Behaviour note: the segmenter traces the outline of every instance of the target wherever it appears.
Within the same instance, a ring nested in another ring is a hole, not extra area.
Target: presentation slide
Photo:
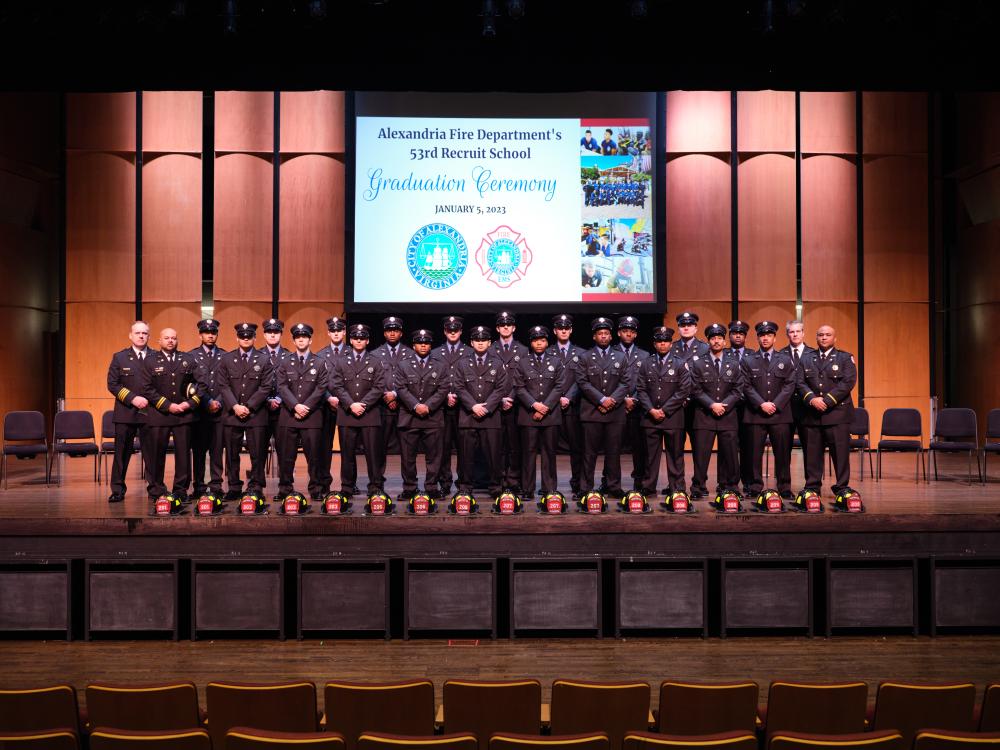
[[[654,124],[649,117],[512,117],[502,110],[495,116],[368,116],[359,111],[355,121],[353,301],[376,304],[471,304],[656,302],[653,149]]]

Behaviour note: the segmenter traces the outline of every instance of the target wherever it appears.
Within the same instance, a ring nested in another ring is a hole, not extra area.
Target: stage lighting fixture
[[[224,34],[231,36],[236,35],[238,31],[238,8],[236,0],[224,0],[222,17]]]
[[[515,19],[519,19],[523,17],[525,12],[525,0],[507,0],[507,12],[510,18]]]
[[[497,14],[495,4],[495,0],[482,0],[482,10],[480,14],[483,20],[482,31],[483,36],[489,38],[494,38],[496,34],[495,18]]]
[[[326,0],[309,0],[307,7],[307,11],[310,18],[316,20],[325,20],[327,16],[327,5]]]
[[[641,19],[647,17],[648,8],[646,0],[631,0],[631,15],[633,19]]]

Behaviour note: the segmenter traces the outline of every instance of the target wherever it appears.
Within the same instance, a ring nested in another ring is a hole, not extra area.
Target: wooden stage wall
[[[324,318],[344,311],[344,92],[144,92],[77,94],[67,96],[66,407],[90,409],[97,419],[112,403],[104,384],[109,354],[125,345],[128,326],[139,308],[155,334],[167,324],[177,327],[184,349],[197,344],[195,324],[206,302],[223,325],[220,345],[232,348],[231,324],[248,317],[257,321],[275,312],[287,321],[306,319],[321,333]],[[667,320],[686,308],[699,313],[703,325],[739,317],[752,323],[765,317],[784,323],[801,310],[809,341],[820,323],[834,324],[842,347],[855,353],[862,376],[857,395],[872,413],[873,439],[878,440],[882,410],[893,405],[919,408],[929,434],[931,383],[928,205],[928,95],[920,93],[751,91],[671,91],[666,94],[666,134]],[[203,248],[211,244],[207,274],[202,282]],[[205,206],[211,206],[211,232],[205,228]],[[892,346],[904,331],[906,347]]]

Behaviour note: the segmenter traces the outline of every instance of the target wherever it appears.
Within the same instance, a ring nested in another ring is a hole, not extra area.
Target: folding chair
[[[927,475],[922,444],[922,420],[919,410],[911,408],[888,408],[883,414],[881,433],[881,438],[877,446],[877,481],[881,479],[882,467],[882,452],[914,452],[916,456],[916,481],[919,482],[921,469],[926,482]],[[886,439],[886,435],[890,435],[892,439]],[[917,438],[915,439],[901,439],[899,438]]]
[[[972,485],[972,474],[971,470],[973,457],[976,463],[977,477],[981,479],[979,460],[978,431],[976,414],[972,409],[962,408],[946,408],[938,412],[932,440],[929,445],[935,480],[939,480],[936,456],[939,452],[948,453],[968,453],[968,483]]]
[[[854,407],[850,432],[849,451],[859,451],[859,464],[858,471],[859,481],[864,481],[864,458],[867,453],[870,477],[874,479],[874,473],[870,448],[870,416],[866,408],[860,407]]]
[[[411,736],[432,735],[434,731],[434,687],[431,681],[423,679],[388,683],[369,683],[327,682],[324,689],[324,702],[326,709],[325,730],[343,735],[347,750],[355,750],[357,739],[362,733],[382,733]]]
[[[40,411],[14,411],[6,414],[4,418],[3,441],[3,452],[0,461],[0,472],[3,478],[3,489],[7,489],[8,478],[7,457],[12,456],[18,459],[33,459],[40,454],[47,458],[48,450],[44,418]],[[45,482],[47,486],[50,480],[48,460],[45,460]],[[11,444],[7,441],[20,441]],[[22,441],[33,441],[26,444]]]
[[[733,732],[754,733],[756,729],[759,688],[757,682],[749,681],[726,683],[692,683],[673,681],[663,681],[660,686],[657,720],[657,732],[669,735],[701,735]]]
[[[56,413],[54,420],[52,450],[49,455],[49,476],[52,476],[52,467],[57,455],[66,455],[72,458],[94,456],[94,482],[99,484],[99,447],[95,441],[95,436],[93,418],[89,411],[65,411]],[[69,441],[84,441],[82,442],[67,442]]]
[[[983,469],[982,480],[984,484],[988,481],[987,471],[987,456],[992,453],[995,454],[1000,454],[1000,409],[993,409],[988,413],[987,420],[987,427],[983,447]]]

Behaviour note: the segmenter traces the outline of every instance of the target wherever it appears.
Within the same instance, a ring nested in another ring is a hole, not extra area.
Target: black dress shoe
[[[108,501],[110,503],[114,503],[123,502],[125,498],[123,493],[113,493],[109,496]]]
[[[700,490],[692,490],[690,494],[691,499],[702,499],[707,497],[707,490],[703,490],[699,489]]]
[[[794,496],[792,492],[787,490],[780,493],[781,500],[785,500],[790,501],[794,500]]]
[[[236,490],[230,490],[225,493],[224,500],[227,501],[231,501],[240,500],[242,496],[242,491]]]
[[[283,502],[287,497],[289,493],[282,492],[278,492],[274,497],[274,502]]]
[[[318,501],[322,500],[322,494],[320,493],[311,493],[310,496],[310,500],[313,501]]]

